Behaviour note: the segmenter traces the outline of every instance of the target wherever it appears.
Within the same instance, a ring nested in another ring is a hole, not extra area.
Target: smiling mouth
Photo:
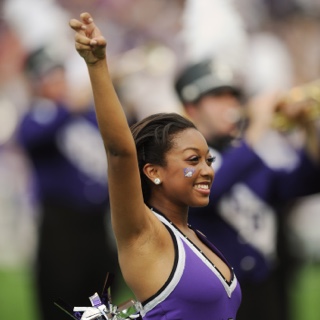
[[[195,188],[199,190],[209,190],[209,185],[205,184],[198,184],[194,186],[196,187]]]

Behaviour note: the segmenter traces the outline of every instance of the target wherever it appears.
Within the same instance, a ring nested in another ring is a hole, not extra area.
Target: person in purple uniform
[[[39,209],[38,240],[35,265],[36,292],[39,304],[39,315],[42,320],[69,319],[68,315],[63,313],[54,305],[54,301],[60,298],[74,305],[87,304],[88,297],[102,288],[107,272],[116,272],[118,268],[115,247],[107,225],[109,206],[106,167],[103,144],[100,136],[92,103],[75,107],[66,97],[68,90],[65,67],[45,46],[29,54],[26,63],[26,75],[32,89],[30,107],[23,116],[19,125],[17,136],[29,159],[33,174],[36,205]],[[113,295],[117,293],[118,286],[116,281],[112,288]]]
[[[260,319],[287,320],[285,280],[287,276],[280,262],[278,235],[278,222],[284,206],[296,197],[319,192],[319,155],[317,150],[319,145],[314,122],[307,120],[305,111],[309,107],[305,102],[293,105],[295,112],[290,111],[290,105],[286,105],[287,118],[296,123],[304,132],[306,140],[302,147],[292,146],[287,138],[288,132],[283,133],[279,132],[274,121],[276,108],[279,103],[280,93],[266,93],[249,102],[244,100],[245,91],[243,86],[229,67],[214,59],[206,59],[197,63],[189,65],[176,77],[175,88],[187,114],[205,137],[211,149],[212,154],[216,156],[214,186],[211,191],[209,206],[189,209],[189,221],[193,227],[199,228],[224,254],[234,267],[242,289],[242,303],[238,313],[238,320]],[[245,126],[241,120],[242,114],[247,114],[249,123]]]
[[[235,274],[231,266],[221,253],[208,241],[204,235],[190,227],[188,223],[188,211],[190,206],[204,206],[208,204],[210,191],[214,176],[212,165],[214,159],[203,136],[189,120],[175,113],[163,113],[152,115],[129,127],[123,110],[113,87],[106,61],[106,41],[89,13],[82,13],[79,19],[71,19],[69,23],[75,33],[75,45],[78,52],[85,60],[92,85],[96,113],[108,160],[108,181],[112,223],[116,239],[119,261],[123,277],[141,305],[140,313],[144,319],[201,319],[224,320],[235,319],[241,300],[241,290]]]

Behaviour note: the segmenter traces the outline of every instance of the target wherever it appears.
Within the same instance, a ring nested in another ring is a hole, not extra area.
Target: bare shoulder
[[[168,230],[158,218],[154,214],[149,208],[147,210],[150,226],[146,229],[150,229],[143,233],[133,241],[126,246],[119,247],[119,257],[120,267],[124,278],[128,285],[134,293],[138,300],[142,301],[145,300],[154,294],[164,285],[171,273],[174,263],[175,252],[172,238]]]

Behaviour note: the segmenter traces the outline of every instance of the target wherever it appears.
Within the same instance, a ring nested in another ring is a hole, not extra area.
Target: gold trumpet
[[[307,103],[307,120],[312,121],[320,119],[320,79],[319,79],[300,86],[296,86],[289,90],[287,94],[279,101],[279,106],[300,103],[300,102]],[[294,120],[288,118],[285,114],[281,112],[281,108],[276,112],[273,119],[272,126],[277,130],[286,132],[291,130],[297,126]]]

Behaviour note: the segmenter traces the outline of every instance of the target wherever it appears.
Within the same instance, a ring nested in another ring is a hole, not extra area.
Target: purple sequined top
[[[239,284],[233,270],[220,252],[200,233],[195,231],[200,239],[226,263],[232,271],[232,279],[229,283],[215,267],[192,242],[187,239],[175,226],[162,215],[155,213],[158,218],[165,224],[172,235],[175,246],[175,261],[173,269],[169,278],[162,288],[153,296],[142,304],[143,308],[141,313],[144,320],[165,320],[172,319],[189,320],[193,319],[228,320],[235,320],[236,316],[241,300],[241,292]]]

